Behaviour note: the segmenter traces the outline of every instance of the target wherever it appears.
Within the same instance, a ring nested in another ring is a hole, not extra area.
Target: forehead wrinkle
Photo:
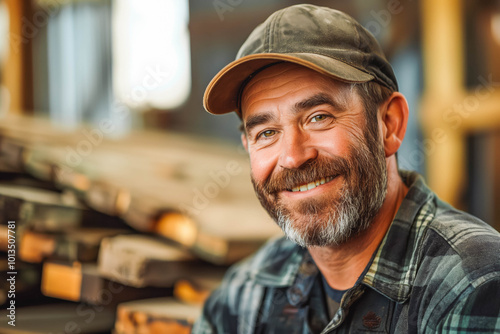
[[[288,85],[290,83],[284,82],[280,84],[272,86],[272,88],[264,87],[256,87],[258,88],[249,87],[247,92],[245,92],[242,101],[242,114],[243,112],[243,106],[245,105],[248,110],[252,105],[264,103],[268,101],[279,100],[285,97],[293,94],[304,89],[304,87],[300,87],[295,86],[291,89],[285,90],[280,91],[280,88]],[[327,94],[323,93],[322,97],[324,97],[325,103],[331,102],[332,106],[336,106],[340,108],[342,104],[341,103],[337,103],[327,96]],[[271,91],[275,94],[271,95],[273,96],[261,97],[258,95],[264,91]],[[257,101],[253,101],[252,98],[256,95],[260,97]],[[295,104],[295,108],[298,106]],[[294,108],[294,106],[291,107]]]
[[[254,89],[249,91],[249,92],[244,93],[244,95],[242,101],[242,105],[246,104],[251,105],[256,103],[255,101],[252,101],[252,97],[256,95],[258,95],[263,91],[267,91],[272,90],[274,91],[286,85],[286,83],[277,86],[273,86],[271,89],[267,88]],[[284,91],[284,92],[268,97],[264,98],[262,97],[258,99],[257,103],[261,103],[267,101],[272,100],[279,99],[291,93],[290,91]]]
[[[263,90],[267,90],[270,88],[264,87],[260,87],[263,81],[267,85],[272,84],[272,89],[278,89],[289,84],[286,82],[279,84],[275,83],[281,78],[284,73],[291,72],[298,76],[294,79],[300,81],[302,78],[310,76],[314,71],[299,65],[287,63],[281,63],[275,65],[270,68],[263,71],[259,73],[247,83],[242,92],[242,96],[246,94],[251,90],[257,90],[253,93],[257,93]]]
[[[285,87],[290,84],[288,82],[284,82],[277,84],[274,80],[270,81],[274,83],[270,89],[268,86],[261,87],[260,82],[255,82],[253,86],[247,86],[244,90],[242,96],[243,96],[242,101],[242,105],[245,104],[251,105],[252,98],[256,95],[258,95],[264,91],[273,91],[274,95],[266,98],[260,98],[259,101],[260,102],[271,100],[279,99],[287,95],[292,94],[299,89],[295,86],[294,89],[280,92],[282,87]],[[260,80],[265,82],[267,78],[262,78],[264,79]]]
[[[266,80],[276,81],[277,78],[281,77],[282,74],[288,70],[285,68],[281,69],[278,71],[274,71],[275,69],[274,67],[279,68],[279,65],[275,66],[273,66],[273,71],[271,71],[267,69],[259,73],[246,84],[242,91],[242,96],[249,93],[247,92],[252,89],[255,86],[257,86],[257,92],[258,92],[265,89],[264,88],[258,87],[262,81],[268,81]]]

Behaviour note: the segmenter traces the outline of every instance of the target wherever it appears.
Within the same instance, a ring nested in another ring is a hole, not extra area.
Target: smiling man
[[[474,332],[491,333],[500,331],[500,235],[487,224],[440,201],[417,174],[398,170],[396,153],[404,137],[408,115],[407,101],[398,91],[396,78],[374,37],[349,16],[336,10],[308,5],[297,5],[276,12],[255,29],[241,48],[236,60],[220,71],[208,86],[205,95],[205,108],[214,115],[235,112],[242,118],[242,142],[250,157],[253,184],[260,202],[284,232],[285,237],[271,241],[252,257],[230,269],[222,284],[206,302],[202,315],[193,328],[193,333],[350,333],[365,332],[402,333],[457,333]]]

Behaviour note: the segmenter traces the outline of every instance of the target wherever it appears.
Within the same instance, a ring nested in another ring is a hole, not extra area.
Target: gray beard
[[[379,209],[383,201],[379,200],[380,196],[373,196],[371,203],[360,203],[361,199],[353,195],[350,191],[344,190],[342,197],[338,203],[333,203],[329,211],[323,215],[327,216],[320,219],[314,214],[303,215],[299,226],[299,222],[290,215],[287,211],[282,208],[277,210],[276,221],[286,235],[288,239],[303,247],[318,246],[328,246],[344,244],[354,236],[369,228],[372,218]],[[368,210],[359,210],[362,205],[372,208]],[[367,213],[361,217],[363,211]]]

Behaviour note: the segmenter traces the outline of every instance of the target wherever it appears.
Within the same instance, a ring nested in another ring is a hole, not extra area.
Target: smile
[[[330,177],[322,178],[320,179],[315,181],[292,188],[291,192],[296,192],[301,191],[299,192],[307,191],[329,182],[335,178],[332,176],[328,176]]]

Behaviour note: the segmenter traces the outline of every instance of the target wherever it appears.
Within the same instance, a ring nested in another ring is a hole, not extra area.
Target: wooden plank
[[[130,235],[122,235],[103,239],[99,253],[98,266],[99,273],[104,277],[123,284],[136,287],[156,286],[161,287],[173,287],[175,282],[180,279],[188,277],[196,273],[209,273],[215,267],[198,260],[184,250],[168,244],[163,240],[151,236],[132,234]]]
[[[121,220],[116,217],[108,216],[98,212],[89,209],[83,205],[75,198],[69,194],[31,187],[20,186],[12,184],[0,184],[0,215],[3,219],[0,224],[5,224],[9,220],[17,221],[24,227],[28,227],[33,230],[42,231],[62,232],[82,227],[108,228],[127,229],[127,225]]]
[[[87,262],[93,262],[97,261],[100,246],[102,239],[119,234],[131,233],[129,230],[104,228],[77,228],[63,233],[46,233],[29,230],[25,230],[18,234],[18,241],[19,239],[18,250],[19,258],[24,261],[34,263],[39,263],[46,259]]]
[[[116,305],[122,302],[138,299],[151,298],[161,296],[172,296],[172,288],[160,288],[154,287],[140,288],[132,287],[108,280],[102,277],[97,269],[97,265],[77,262],[67,262],[45,261],[43,266],[41,290],[44,295],[55,298],[72,301],[83,302],[95,305]]]
[[[201,315],[201,306],[182,303],[172,298],[156,298],[158,299],[139,300],[131,302],[120,304],[117,310],[117,316],[115,324],[115,332],[118,334],[135,333],[156,333],[189,334],[194,321]]]
[[[16,309],[16,316],[15,327],[8,324],[7,321],[8,310],[4,309],[0,310],[0,316],[4,319],[0,323],[0,332],[4,334],[68,333],[110,333],[114,324],[115,310],[108,307],[101,307],[97,308],[83,304],[67,302],[60,302],[43,305],[23,307]]]

